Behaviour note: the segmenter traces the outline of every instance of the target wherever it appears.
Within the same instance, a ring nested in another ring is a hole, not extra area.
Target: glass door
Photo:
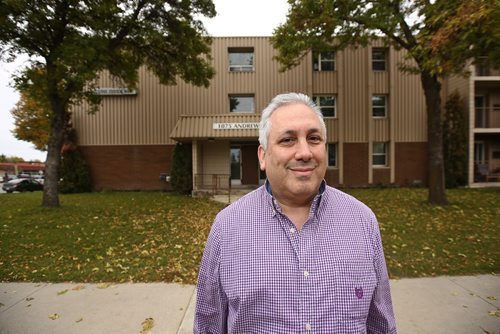
[[[230,149],[230,166],[231,180],[231,184],[236,185],[242,184],[241,183],[241,148],[236,146],[232,146]]]

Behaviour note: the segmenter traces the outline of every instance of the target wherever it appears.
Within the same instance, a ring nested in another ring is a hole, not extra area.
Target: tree
[[[31,98],[28,92],[23,91],[20,96],[20,100],[11,111],[14,121],[15,128],[12,132],[17,139],[30,142],[34,145],[37,150],[43,151],[47,150],[48,139],[50,128],[50,108],[47,103],[43,103],[38,100]]]
[[[464,101],[458,92],[453,92],[448,98],[445,105],[445,112],[443,126],[443,145],[445,172],[446,188],[453,188],[466,185],[467,181],[467,155],[468,150],[467,139],[468,132],[467,111]]]
[[[207,86],[215,73],[210,64],[210,41],[201,22],[193,17],[202,15],[212,17],[216,14],[212,0],[172,1],[148,0],[105,0],[101,1],[49,0],[43,2],[32,0],[2,0],[0,4],[0,58],[11,62],[17,54],[27,54],[32,62],[14,78],[14,87],[21,91],[29,90],[31,98],[41,101],[48,101],[50,108],[50,131],[48,140],[44,190],[42,205],[49,207],[59,206],[58,185],[61,150],[72,106],[82,102],[88,102],[90,112],[97,112],[101,97],[95,93],[97,78],[105,69],[132,89],[137,84],[139,67],[144,66],[155,74],[162,84],[175,84],[177,79],[200,86]]]
[[[192,175],[192,156],[191,152],[192,146],[189,144],[178,142],[174,148],[172,156],[171,183],[173,190],[181,194],[190,194],[193,188]]]
[[[447,204],[444,176],[441,99],[441,79],[452,74],[465,74],[468,60],[484,55],[489,56],[497,65],[500,61],[500,7],[497,0],[381,0],[289,0],[290,8],[286,22],[275,30],[272,40],[273,46],[278,49],[277,58],[286,70],[294,66],[311,50],[341,50],[351,46],[366,46],[372,39],[381,38],[387,45],[406,50],[408,58],[404,64],[400,64],[400,70],[419,74],[426,104],[428,143],[428,182],[429,186],[428,201],[434,204]]]

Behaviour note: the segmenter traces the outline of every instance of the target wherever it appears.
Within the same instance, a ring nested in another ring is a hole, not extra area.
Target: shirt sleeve
[[[374,265],[377,277],[377,283],[370,307],[367,322],[367,332],[375,334],[384,333],[396,333],[396,325],[393,311],[388,274],[385,260],[379,228],[376,218],[373,216],[373,223],[372,243],[374,251]]]
[[[194,334],[222,334],[227,333],[227,308],[228,310],[227,298],[221,288],[219,271],[221,256],[221,242],[220,229],[218,224],[214,222],[206,244],[200,268],[197,289],[197,297],[194,322]]]

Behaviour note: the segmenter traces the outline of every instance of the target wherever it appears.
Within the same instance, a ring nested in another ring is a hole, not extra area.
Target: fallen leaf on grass
[[[28,297],[24,300],[29,301],[31,301],[35,299],[32,297]]]
[[[83,318],[79,318],[79,319],[75,321],[75,323],[79,323],[79,322],[83,321]]]
[[[62,295],[68,292],[68,289],[67,289],[57,292],[57,295]]]
[[[56,313],[52,313],[54,314],[49,315],[49,318],[53,320],[55,320],[59,318],[60,316],[60,315]]]
[[[82,290],[86,288],[84,285],[78,285],[73,288],[72,289],[72,290],[77,291],[78,291]]]
[[[494,296],[487,296],[487,299],[492,300],[496,300],[498,299]]]
[[[141,334],[151,334],[151,330],[154,326],[154,319],[152,318],[146,318],[142,323],[142,330],[138,333]]]
[[[492,310],[494,311],[490,311],[487,313],[491,316],[495,316],[500,318],[500,310]]]

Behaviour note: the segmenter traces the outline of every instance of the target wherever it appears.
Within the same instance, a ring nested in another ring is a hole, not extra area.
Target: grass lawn
[[[199,264],[207,235],[215,215],[223,206],[204,199],[197,199],[161,192],[108,192],[72,195],[61,195],[62,208],[46,209],[40,207],[41,192],[33,193],[0,195],[0,281],[36,281],[115,282],[134,281],[149,282],[154,281],[195,283]],[[437,207],[424,203],[428,192],[424,189],[350,189],[346,190],[370,206],[378,216],[389,272],[392,278],[440,275],[448,274],[453,275],[499,272],[500,246],[500,189],[461,189],[447,191],[451,206]]]

